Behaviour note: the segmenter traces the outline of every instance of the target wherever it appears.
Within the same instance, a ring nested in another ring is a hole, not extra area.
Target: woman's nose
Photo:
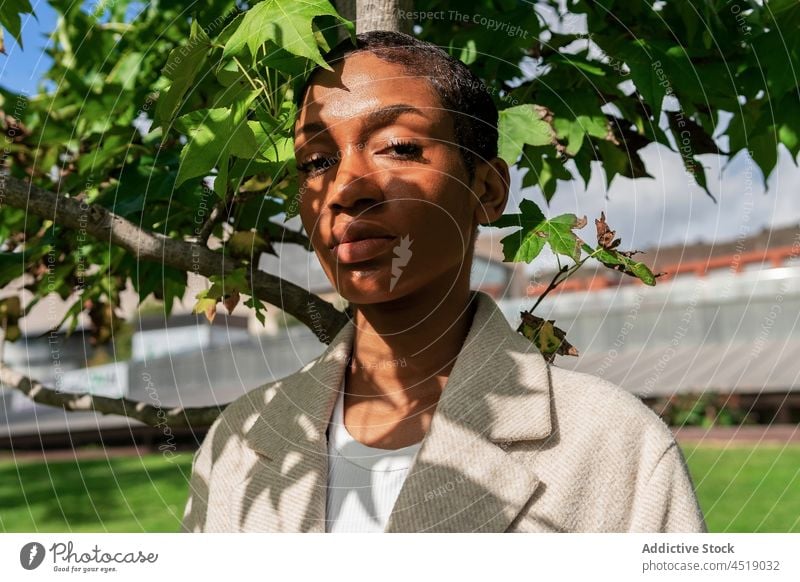
[[[332,190],[327,202],[328,207],[333,210],[356,209],[372,205],[383,200],[383,194],[377,179],[376,169],[372,168],[367,161],[365,150],[353,147],[349,149],[342,154],[336,168],[335,178],[331,186]]]

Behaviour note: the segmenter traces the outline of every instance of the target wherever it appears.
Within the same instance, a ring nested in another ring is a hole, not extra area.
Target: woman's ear
[[[503,214],[508,200],[510,184],[510,178],[508,164],[502,159],[497,157],[492,160],[479,163],[476,168],[473,189],[475,196],[479,203],[476,207],[475,221],[479,224],[484,225],[496,220]]]

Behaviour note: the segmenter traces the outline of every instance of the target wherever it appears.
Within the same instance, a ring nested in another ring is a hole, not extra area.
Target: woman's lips
[[[346,264],[360,262],[375,258],[392,248],[396,237],[374,237],[351,242],[345,242],[334,246],[332,250],[334,255],[338,262]]]

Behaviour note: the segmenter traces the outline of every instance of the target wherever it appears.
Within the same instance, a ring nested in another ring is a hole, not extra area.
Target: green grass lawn
[[[50,462],[0,462],[0,531],[13,532],[98,532],[177,532],[187,496],[192,455],[187,453],[166,457],[156,453],[140,457],[117,457],[112,459]]]
[[[800,532],[800,445],[760,445],[756,447],[738,444],[734,446],[682,446],[709,529],[713,532]]]
[[[0,532],[95,532],[168,532],[177,530],[186,499],[192,454],[185,453],[168,458],[156,453],[140,457],[119,457],[108,460],[95,460],[55,462],[0,462]],[[711,532],[800,532],[800,446],[763,445],[756,447],[738,445],[734,447],[687,446],[683,448]]]

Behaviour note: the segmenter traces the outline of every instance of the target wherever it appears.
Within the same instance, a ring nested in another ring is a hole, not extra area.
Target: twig
[[[540,294],[532,307],[526,312],[531,315],[547,294],[572,275],[576,271],[589,259],[593,257],[602,248],[598,246],[598,249],[594,249],[591,253],[570,267],[566,265],[561,266],[552,279],[545,291]],[[517,332],[521,332],[523,328],[522,322],[517,328]],[[562,274],[564,276],[559,279]]]
[[[551,281],[548,286],[542,294],[540,294],[533,306],[526,313],[532,314],[536,307],[539,305],[543,298],[559,284],[564,280],[558,281],[558,277],[569,270],[569,267],[567,265],[563,265],[556,273]],[[517,329],[517,332],[521,332],[523,328],[523,323],[520,323]]]
[[[219,200],[212,209],[207,219],[202,226],[197,236],[196,240],[204,245],[207,245],[208,240],[220,218],[223,218],[223,210],[225,210],[227,206],[224,200]]]

